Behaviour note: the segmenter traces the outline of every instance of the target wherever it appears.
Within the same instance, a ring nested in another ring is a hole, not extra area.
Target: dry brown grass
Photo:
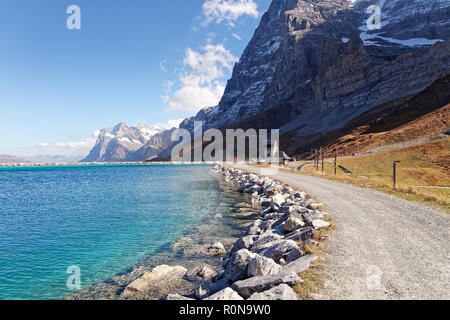
[[[294,289],[297,295],[299,300],[315,300],[314,296],[320,292],[323,289],[325,281],[324,278],[324,269],[323,264],[314,262],[316,263],[312,263],[309,269],[302,273],[300,275],[304,282],[295,286]]]
[[[338,174],[334,176],[334,166],[329,160],[325,165],[325,170],[322,174],[321,167],[318,173],[313,166],[306,167],[304,173],[329,179],[375,189],[384,192],[409,200],[443,208],[446,212],[450,212],[450,188],[435,188],[439,186],[450,186],[450,137],[436,142],[393,151],[356,157],[342,158],[337,163],[352,171],[353,175],[348,175],[338,168]],[[394,191],[392,181],[393,161],[402,161],[398,165],[398,176],[397,189]]]
[[[294,288],[299,300],[314,300],[316,295],[323,291],[326,277],[325,268],[325,262],[323,259],[326,253],[326,242],[328,241],[330,233],[337,229],[333,223],[331,217],[327,216],[326,221],[330,222],[330,226],[328,228],[324,228],[315,231],[314,239],[318,245],[310,244],[303,246],[303,243],[298,243],[306,255],[314,254],[320,258],[311,264],[309,269],[299,275],[303,280],[304,282],[295,286]]]
[[[392,114],[373,123],[355,128],[352,132],[339,138],[328,146],[330,150],[335,150],[337,146],[341,151],[345,150],[347,155],[351,155],[355,153],[359,153],[367,150],[386,145],[402,143],[406,141],[411,141],[422,137],[426,137],[444,132],[448,128],[450,121],[450,103],[443,107],[416,118],[418,114],[411,110],[395,112]]]

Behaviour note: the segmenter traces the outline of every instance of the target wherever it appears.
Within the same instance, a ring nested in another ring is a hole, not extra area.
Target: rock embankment
[[[231,250],[227,253],[220,243],[213,244],[207,250],[213,255],[224,255],[222,270],[217,274],[201,265],[188,273],[202,275],[192,293],[181,295],[175,291],[165,297],[166,300],[196,299],[201,300],[295,300],[296,296],[293,287],[304,282],[299,275],[310,267],[311,263],[319,258],[314,255],[307,255],[304,247],[318,244],[313,240],[316,230],[330,226],[324,219],[327,214],[319,209],[321,205],[308,198],[305,193],[296,191],[290,187],[266,177],[262,177],[240,170],[217,165],[213,170],[224,175],[226,181],[233,181],[239,185],[238,191],[252,194],[252,206],[258,206],[261,210],[253,215],[256,220],[248,226],[246,234],[235,242]],[[150,275],[145,275],[133,282],[124,291],[125,298],[130,298],[130,293],[144,290],[152,286],[146,280],[152,280],[157,272],[153,271]],[[174,267],[174,275],[167,274],[163,276],[169,279],[182,277],[186,272],[183,267]],[[165,272],[171,270],[164,268]]]

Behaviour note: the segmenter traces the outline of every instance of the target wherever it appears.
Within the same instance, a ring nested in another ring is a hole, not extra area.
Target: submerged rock
[[[208,255],[209,254],[215,256],[219,256],[227,254],[225,248],[223,244],[219,242],[217,242],[207,248]]]
[[[162,296],[164,291],[168,291],[180,284],[181,280],[187,274],[187,269],[181,266],[172,267],[167,265],[162,265],[155,268],[150,272],[145,274],[128,285],[122,293],[120,297],[124,299],[144,298],[149,295],[152,295],[152,291],[155,291]]]

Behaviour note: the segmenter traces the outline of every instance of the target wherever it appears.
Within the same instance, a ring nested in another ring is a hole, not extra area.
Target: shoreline
[[[230,250],[233,244],[245,231],[246,225],[252,221],[247,215],[248,210],[254,212],[256,208],[249,208],[247,204],[250,198],[248,195],[238,194],[232,184],[224,180],[221,175],[211,172],[210,168],[205,168],[213,181],[218,194],[216,210],[210,210],[207,216],[196,226],[186,231],[178,238],[160,247],[156,252],[149,255],[137,263],[119,272],[110,278],[93,283],[75,292],[71,293],[59,298],[65,300],[87,300],[110,299],[123,299],[120,295],[125,287],[143,275],[162,265],[182,265],[191,271],[200,265],[210,272],[217,272],[222,266],[222,256],[212,255],[206,252],[211,244],[219,241],[223,243],[226,249]],[[191,274],[178,283],[173,289],[180,293],[187,294],[194,289],[197,281],[195,275]],[[163,291],[165,284],[159,284],[159,288],[155,287],[142,299],[153,300],[161,300],[168,292],[161,294],[157,293]]]
[[[151,269],[136,268],[121,276],[122,284],[119,290],[115,292],[113,298],[121,300],[298,300],[297,291],[304,281],[299,275],[306,271],[319,259],[310,248],[319,246],[314,237],[331,226],[325,220],[328,214],[320,209],[322,205],[311,200],[306,193],[297,191],[291,187],[266,177],[216,164],[210,171],[222,175],[224,181],[232,184],[231,189],[243,195],[250,195],[249,202],[237,204],[247,221],[245,233],[230,242],[230,238],[219,237],[219,241],[203,246],[199,256],[208,256],[218,264],[199,263],[188,267],[175,258],[172,265],[161,264]],[[83,296],[72,295],[64,298],[84,300]],[[100,283],[83,289],[88,292]],[[176,241],[173,245],[182,240],[182,238]],[[236,213],[230,213],[235,218]]]
[[[203,165],[207,166],[210,165],[214,165],[217,163],[199,162],[173,162],[169,161],[165,162],[151,161],[146,162],[100,162],[78,163],[0,163],[0,168],[22,168],[45,167],[75,167],[98,166],[127,166],[125,165],[133,166],[170,165]]]

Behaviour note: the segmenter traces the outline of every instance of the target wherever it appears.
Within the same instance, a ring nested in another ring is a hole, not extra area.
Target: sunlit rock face
[[[90,153],[82,162],[112,162],[135,161],[143,161],[151,159],[157,156],[159,152],[168,147],[171,141],[170,141],[172,130],[165,131],[158,127],[148,127],[141,124],[134,127],[128,127],[125,123],[121,123],[114,127],[101,130],[96,143]]]
[[[235,66],[219,106],[206,108],[196,116],[182,123],[181,127],[193,130],[193,121],[204,121],[203,129],[228,127],[236,125],[253,127],[280,128],[282,133],[288,132],[298,137],[326,132],[342,127],[368,110],[399,98],[412,96],[423,90],[435,81],[450,72],[449,51],[449,32],[450,0],[444,0],[396,0],[385,1],[345,0],[274,0],[262,18],[260,24],[239,61]],[[375,4],[381,9],[381,29],[372,29],[371,18],[373,12],[366,9]]]

